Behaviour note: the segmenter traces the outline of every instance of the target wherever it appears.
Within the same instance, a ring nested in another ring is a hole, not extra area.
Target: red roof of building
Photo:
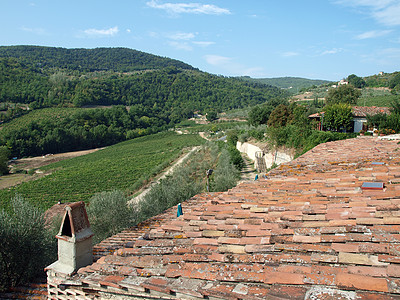
[[[352,109],[352,113],[354,117],[367,117],[365,116],[370,115],[372,116],[378,114],[390,114],[391,112],[389,107],[379,107],[371,106],[373,107],[361,106],[353,106]],[[318,113],[312,114],[307,117],[311,118],[320,118],[324,113],[325,112],[322,112]]]
[[[362,106],[353,106],[352,108],[352,112],[355,117],[366,117],[367,115],[386,114],[390,114],[390,108],[388,107],[378,107],[374,106],[370,107]]]
[[[322,144],[300,157],[271,171],[266,179],[243,183],[225,193],[196,196],[183,204],[183,216],[176,218],[176,207],[150,220],[132,231],[126,231],[96,246],[97,253],[115,252],[101,257],[97,262],[78,271],[74,283],[81,282],[89,292],[111,292],[114,296],[133,295],[144,297],[164,297],[168,299],[362,299],[398,299],[400,295],[400,147],[396,141],[387,141],[367,137]],[[362,189],[364,182],[383,182],[383,189]]]

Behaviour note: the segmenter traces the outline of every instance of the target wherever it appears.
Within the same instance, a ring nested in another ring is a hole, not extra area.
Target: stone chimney
[[[93,263],[92,251],[92,236],[94,235],[90,227],[86,211],[84,201],[80,201],[65,206],[65,213],[61,225],[60,230],[56,237],[58,240],[58,260],[46,268],[45,270],[49,270],[69,276],[75,272],[80,268]]]

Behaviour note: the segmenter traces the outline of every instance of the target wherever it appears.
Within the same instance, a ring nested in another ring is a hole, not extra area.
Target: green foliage
[[[370,127],[373,127],[378,129],[381,131],[393,130],[396,134],[400,132],[400,112],[399,112],[396,107],[391,114],[378,114],[370,116],[371,115],[367,115],[367,122]],[[396,106],[395,102],[393,105]]]
[[[345,103],[337,103],[325,107],[324,111],[325,110],[323,118],[323,124],[324,128],[330,128],[330,130],[338,131],[342,129],[346,131],[350,128],[353,117],[352,114],[352,110],[350,105]]]
[[[57,255],[56,244],[56,240],[45,226],[43,214],[36,208],[27,202],[20,196],[15,196],[11,202],[12,211],[8,213],[2,209],[0,213],[0,291],[10,287],[29,282],[39,277],[45,277],[43,269],[55,260]]]
[[[289,77],[267,78],[252,78],[244,76],[245,77],[239,77],[243,80],[259,83],[266,84],[279,87],[280,88],[287,89],[295,93],[302,89],[329,83],[329,81],[323,80],[317,80],[295,77]]]
[[[218,160],[217,166],[214,171],[213,176],[213,180],[210,188],[212,192],[213,191],[225,191],[233,187],[237,184],[237,180],[240,178],[240,174],[238,170],[242,168],[244,164],[243,160],[240,153],[236,148],[228,147],[228,150],[224,149],[222,150]]]
[[[399,98],[395,99],[390,103],[391,109],[392,107],[392,112],[395,113],[400,114],[400,102]]]
[[[230,161],[237,170],[241,170],[244,166],[244,162],[240,152],[236,147],[237,146],[229,145],[228,145],[227,149],[228,153],[230,156]]]
[[[347,81],[356,88],[363,88],[366,84],[365,80],[363,78],[356,76],[358,75],[352,74],[348,76]]]
[[[264,105],[266,104],[258,106],[254,106],[250,111],[248,115],[248,121],[250,125],[257,126],[263,124],[267,124],[269,118],[271,113],[274,109],[275,107],[271,105]]]
[[[155,56],[128,49],[117,48],[111,49],[71,49],[36,47],[23,47],[0,47],[0,57],[6,57],[2,67],[0,62],[0,88],[0,102],[9,102],[30,103],[31,107],[67,106],[65,105],[80,107],[87,105],[121,105],[134,106],[147,114],[149,109],[152,114],[164,114],[174,124],[192,115],[195,110],[206,111],[213,108],[217,111],[247,107],[266,102],[273,98],[285,98],[287,93],[275,87],[250,83],[234,78],[227,78],[201,72],[181,62]]]
[[[391,80],[390,80],[389,84],[389,88],[394,89],[400,90],[400,72],[396,74],[395,74]]]
[[[43,110],[37,110],[16,120],[4,126],[4,130],[0,131],[0,143],[11,148],[12,156],[22,157],[23,156],[35,156],[47,154],[89,149],[111,145],[124,140],[157,132],[167,127],[167,121],[160,116],[150,116],[152,117],[138,115],[122,106],[115,106],[109,108],[99,109],[45,109],[41,116],[40,112]]]
[[[179,166],[174,170],[172,174],[163,179],[148,192],[138,204],[138,215],[139,221],[161,213],[168,208],[182,202],[199,193],[205,191],[206,187],[206,176],[205,171],[212,168],[214,172],[210,179],[211,191],[223,191],[234,186],[239,178],[239,172],[230,161],[230,156],[227,150],[219,147],[214,143],[209,143],[200,149],[197,153],[193,153]],[[185,209],[183,203],[183,212]]]
[[[216,120],[218,115],[216,111],[212,110],[209,110],[206,115],[206,117],[207,121],[212,122]]]
[[[10,155],[11,154],[9,149],[5,146],[0,146],[0,175],[8,174],[9,173],[8,162]]]
[[[309,136],[307,137],[303,143],[303,146],[302,153],[304,153],[310,150],[316,146],[320,144],[332,141],[339,140],[356,137],[358,135],[355,133],[344,133],[325,131],[317,131],[313,130]]]
[[[385,122],[387,118],[387,115],[382,113],[377,113],[379,114],[372,115],[368,115],[366,116],[368,125],[371,127],[378,128],[378,129],[382,127]]]
[[[357,89],[350,85],[340,85],[339,87],[330,89],[326,97],[326,104],[329,105],[340,103],[346,103],[351,105],[355,105],[357,104],[357,100],[361,95],[361,91]]]
[[[228,145],[234,146],[235,148],[238,141],[238,130],[236,130],[232,129],[227,132],[227,141]]]
[[[395,131],[395,133],[399,133],[400,131],[400,113],[390,113],[392,114],[388,115],[385,121],[382,126],[382,128],[387,129],[391,129]]]
[[[51,174],[37,180],[26,182],[7,190],[0,190],[0,207],[7,207],[11,197],[16,193],[21,194],[26,200],[43,209],[49,208],[60,200],[64,202],[87,201],[96,193],[118,189],[130,193],[136,188],[135,183],[139,181],[145,183],[147,179],[157,174],[181,154],[181,149],[201,144],[205,142],[199,135],[179,135],[173,132],[165,132],[143,137],[117,144],[84,156],[58,162],[41,168],[45,172],[50,172]]]
[[[112,70],[120,72],[128,72],[140,70],[170,68],[195,69],[191,66],[179,61],[154,55],[131,49],[123,48],[107,48],[85,49],[72,49],[48,47],[36,46],[7,46],[5,47],[0,47],[0,57],[14,57],[20,59],[22,63],[26,64],[32,68],[38,66],[43,69],[52,69],[56,68],[69,70],[88,71]]]
[[[136,213],[133,206],[127,204],[128,200],[122,191],[114,190],[115,191],[97,193],[89,200],[89,204],[87,210],[89,221],[94,234],[94,243],[97,243],[125,229],[134,225],[137,221]]]
[[[241,125],[245,124],[245,122],[241,122],[235,121],[232,122],[230,121],[226,122],[215,122],[211,124],[203,124],[199,125],[199,124],[193,127],[189,128],[187,128],[188,132],[195,133],[209,131],[215,131],[211,129],[216,129],[216,131],[222,131],[234,128]]]
[[[268,126],[273,127],[281,127],[286,126],[286,124],[290,123],[293,118],[293,114],[291,109],[287,105],[281,104],[280,104],[272,111],[267,122]]]

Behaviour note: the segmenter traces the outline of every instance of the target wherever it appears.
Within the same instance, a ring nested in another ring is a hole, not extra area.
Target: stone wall
[[[245,143],[237,142],[237,149],[241,152],[246,153],[248,157],[252,160],[256,162],[256,153],[263,153],[263,157],[267,168],[272,168],[270,167],[274,164],[279,165],[283,163],[289,162],[294,159],[293,158],[293,154],[290,153],[290,151],[284,150],[280,150],[280,149],[269,152],[263,152],[263,150],[257,146],[246,142]]]

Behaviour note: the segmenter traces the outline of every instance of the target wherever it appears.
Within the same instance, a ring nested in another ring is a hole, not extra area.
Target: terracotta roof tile
[[[153,291],[174,299],[214,297],[218,299],[278,299],[285,297],[304,299],[392,299],[400,297],[400,182],[394,183],[400,176],[400,146],[394,141],[385,141],[372,138],[358,138],[322,144],[293,161],[271,171],[266,179],[243,183],[225,193],[197,195],[183,204],[185,214],[176,219],[176,207],[133,228],[104,241],[95,247],[95,253],[99,259],[92,265],[79,270],[80,280],[92,287],[109,286],[116,293],[128,290],[132,293],[145,293]],[[364,190],[360,187],[367,180],[373,182],[384,182],[384,190]],[[381,166],[372,162],[385,162]]]

